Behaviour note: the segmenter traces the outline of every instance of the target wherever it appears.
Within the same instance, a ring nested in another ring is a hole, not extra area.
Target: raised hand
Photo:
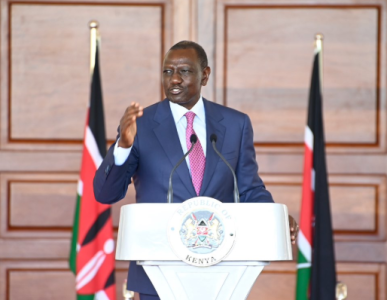
[[[136,119],[143,115],[143,108],[136,102],[132,102],[130,106],[126,108],[125,112],[123,116],[120,121],[120,137],[119,141],[118,146],[124,148],[130,148],[133,144],[137,131]]]

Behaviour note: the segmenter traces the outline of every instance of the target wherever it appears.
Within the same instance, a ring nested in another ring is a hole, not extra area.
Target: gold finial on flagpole
[[[89,22],[90,32],[90,70],[91,74],[93,74],[95,63],[95,56],[97,45],[97,41],[99,37],[98,30],[98,26],[99,26],[98,22],[93,20]]]
[[[316,34],[315,37],[315,43],[316,51],[320,51],[322,50],[322,46],[323,36],[322,34]]]
[[[127,290],[127,281],[125,278],[123,285],[123,294],[124,300],[129,300],[134,299],[134,292],[132,291]]]
[[[315,35],[315,54],[319,53],[319,66],[320,88],[322,94],[323,88],[323,35],[319,33]]]
[[[339,300],[343,300],[347,298],[347,285],[342,282],[337,282],[336,287],[336,299]]]

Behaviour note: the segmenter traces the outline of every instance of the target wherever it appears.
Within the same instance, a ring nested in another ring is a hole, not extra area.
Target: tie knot
[[[194,112],[190,111],[186,113],[185,116],[186,116],[188,125],[192,125],[191,126],[193,125],[193,121],[196,115]]]

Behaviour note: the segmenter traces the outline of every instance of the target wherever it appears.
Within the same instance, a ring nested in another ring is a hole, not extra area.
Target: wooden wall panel
[[[76,298],[74,282],[74,276],[68,268],[68,261],[60,260],[47,261],[43,260],[19,262],[13,261],[4,261],[0,262],[0,275],[2,279],[0,282],[0,295],[3,295],[1,299],[7,300],[28,299],[64,299],[68,300]],[[123,299],[122,294],[122,285],[127,275],[127,264],[118,263],[116,267],[116,283],[117,299]],[[137,294],[135,300],[139,300]]]
[[[333,227],[334,229],[342,232],[373,233],[377,233],[378,205],[378,186],[354,184],[345,185],[333,184],[330,187],[331,203]]]
[[[284,299],[295,299],[295,287],[296,279],[293,272],[286,272],[274,273],[266,272],[261,274],[259,278],[256,282],[247,300],[263,299],[267,300]]]
[[[7,275],[8,295],[7,300],[18,299],[34,299],[67,300],[76,299],[74,284],[74,275],[67,269],[38,269],[11,269],[7,270]],[[117,284],[116,289],[117,299],[123,299],[122,294],[122,285],[123,279],[127,277],[127,270],[117,270],[116,275]],[[136,295],[136,299],[139,300],[138,295]]]
[[[72,227],[75,204],[76,204],[76,191],[77,183],[64,181],[38,182],[8,181],[9,191],[8,199],[9,211],[9,227],[11,230],[21,228],[27,229],[31,228],[35,230],[40,229],[65,228],[69,229]]]
[[[307,105],[313,55],[313,40],[316,33],[324,33],[324,106],[326,137],[327,143],[334,145],[376,145],[378,141],[378,110],[379,102],[377,90],[378,83],[379,11],[378,7],[361,7],[351,6],[345,7],[275,6],[229,6],[224,7],[223,39],[224,45],[223,51],[224,61],[218,61],[224,89],[217,94],[217,101],[247,113],[252,120],[255,133],[255,140],[258,144],[281,145],[293,144],[302,142],[307,113]]]
[[[73,220],[77,190],[78,172],[74,172],[74,174],[32,173],[25,174],[17,173],[0,174],[0,194],[2,229],[4,235],[29,237],[32,234],[37,236],[48,235],[54,236],[59,234],[70,237]],[[113,224],[116,230],[118,229],[120,209],[124,205],[135,202],[135,193],[134,186],[130,184],[126,197],[122,200],[112,205],[112,210]]]
[[[332,175],[329,177],[330,189],[330,194],[333,228],[336,234],[343,235],[349,235],[352,240],[354,235],[358,236],[361,235],[372,237],[384,237],[385,218],[383,213],[386,203],[386,178],[382,176],[338,176]],[[266,187],[272,194],[276,202],[287,204],[290,214],[298,220],[301,206],[302,176],[286,176],[266,175],[266,173],[263,177],[266,183]]]
[[[77,182],[79,176],[77,170],[72,173],[47,173],[35,171],[37,172],[16,172],[0,173],[0,227],[1,237],[56,237],[68,237],[70,236],[75,206]]]
[[[349,293],[347,299],[361,300],[365,299],[370,300],[377,300],[386,299],[384,295],[380,295],[379,292],[384,292],[386,288],[379,285],[384,285],[385,271],[385,266],[381,264],[372,264],[350,263],[344,264],[339,262],[336,266],[338,280],[347,283]],[[290,300],[295,299],[295,289],[296,281],[295,270],[296,266],[291,263],[280,263],[276,262],[266,267],[254,285],[250,295],[247,299],[252,300],[258,299],[273,300],[279,300],[277,299]]]
[[[38,269],[34,270],[30,269],[22,270],[14,270],[8,270],[8,277],[9,295],[8,299],[50,299],[54,300],[69,299],[76,299],[74,289],[74,276],[70,271],[65,269],[61,270],[50,270]]]
[[[90,20],[99,20],[102,39],[101,58],[101,74],[105,108],[107,135],[109,139],[115,139],[117,126],[125,108],[135,99],[146,106],[160,100],[162,96],[160,81],[160,68],[164,50],[163,32],[164,24],[163,5],[156,3],[152,5],[145,4],[97,5],[38,4],[11,4],[10,9],[10,108],[10,141],[52,142],[82,141],[90,88],[89,61],[89,31],[88,24]]]

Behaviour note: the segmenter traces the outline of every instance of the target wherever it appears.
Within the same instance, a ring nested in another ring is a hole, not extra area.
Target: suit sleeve
[[[125,196],[132,177],[137,169],[138,165],[138,147],[137,138],[136,136],[130,155],[123,165],[119,166],[115,165],[114,158],[114,143],[109,149],[103,161],[96,172],[93,183],[94,192],[95,198],[98,202],[106,204],[112,204],[124,198]]]
[[[256,155],[253,140],[253,131],[250,119],[246,114],[242,130],[242,137],[240,147],[240,153],[237,165],[236,172],[240,197],[240,202],[274,202],[272,196],[269,191],[267,191],[263,182],[258,174],[258,165],[256,159]]]

